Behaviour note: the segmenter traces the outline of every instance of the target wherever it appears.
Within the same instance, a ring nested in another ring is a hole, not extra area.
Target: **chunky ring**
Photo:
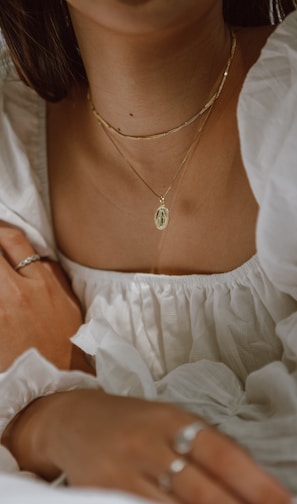
[[[198,421],[186,426],[180,430],[177,434],[174,439],[174,443],[173,445],[175,452],[181,455],[189,454],[191,452],[194,440],[199,432],[206,429],[206,425]]]
[[[30,256],[29,256],[24,259],[17,264],[14,269],[17,271],[22,268],[34,262],[41,260],[41,258],[39,254],[35,254]]]
[[[164,473],[159,476],[158,480],[159,488],[164,492],[168,493],[171,491],[172,487],[172,480],[174,475],[181,472],[185,467],[187,464],[186,460],[182,458],[175,458],[171,463],[169,467]]]

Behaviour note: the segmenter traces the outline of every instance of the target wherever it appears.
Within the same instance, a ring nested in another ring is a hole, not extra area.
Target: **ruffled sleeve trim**
[[[52,364],[45,359],[34,349],[30,349],[19,357],[9,369],[8,371],[0,374],[0,440],[6,427],[13,418],[29,404],[37,398],[55,393],[68,391],[76,389],[91,388],[95,389],[100,387],[95,377],[79,371],[60,371]]]

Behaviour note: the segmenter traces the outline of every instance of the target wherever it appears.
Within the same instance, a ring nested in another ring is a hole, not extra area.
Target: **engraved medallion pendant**
[[[169,209],[165,206],[163,197],[161,197],[160,200],[161,205],[158,207],[155,213],[154,219],[155,225],[158,230],[163,230],[167,227],[169,220]]]

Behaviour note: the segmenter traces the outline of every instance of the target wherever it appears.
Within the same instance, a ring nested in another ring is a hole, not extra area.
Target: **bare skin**
[[[257,207],[249,188],[241,160],[235,113],[239,92],[247,70],[256,59],[268,35],[268,30],[238,31],[238,51],[224,92],[215,107],[193,158],[177,191],[173,188],[168,203],[173,215],[168,230],[163,234],[153,228],[152,217],[158,201],[122,163],[92,117],[86,101],[86,88],[73,89],[68,100],[49,107],[48,120],[49,174],[53,217],[59,247],[71,259],[95,268],[129,271],[148,271],[158,273],[185,273],[227,271],[245,262],[255,252],[254,233]],[[172,504],[263,504],[284,504],[290,501],[289,493],[262,471],[244,451],[214,429],[203,430],[196,438],[186,469],[174,478],[172,494],[166,494],[158,488],[158,477],[176,457],[171,443],[178,429],[197,419],[192,415],[172,405],[106,395],[103,391],[73,391],[40,399],[31,405],[8,426],[2,441],[17,458],[23,468],[35,471],[49,480],[64,470],[71,485],[115,488]],[[105,118],[125,131],[142,134],[168,129],[185,120],[204,105],[226,63],[230,49],[230,34],[222,19],[220,2],[216,0],[180,0],[169,4],[168,0],[129,1],[121,0],[69,0],[70,11],[89,79],[94,102]],[[170,181],[195,132],[195,126],[159,142],[126,144],[127,154],[151,185],[161,194]]]
[[[257,58],[271,29],[251,29],[237,32],[238,48],[225,89],[211,115],[197,149],[183,176],[176,183],[168,195],[166,202],[171,212],[171,221],[166,231],[161,232],[155,229],[152,217],[159,201],[135,175],[119,155],[91,114],[86,99],[86,89],[74,90],[73,97],[57,105],[50,106],[48,117],[49,168],[53,214],[58,242],[62,251],[75,261],[98,269],[180,274],[225,272],[234,269],[249,259],[255,252],[255,223],[257,215],[257,206],[249,186],[241,160],[236,118],[238,96],[247,71]],[[140,134],[163,130],[181,122],[178,106],[172,106],[183,91],[183,121],[207,102],[210,82],[214,86],[226,63],[230,48],[229,31],[218,25],[217,2],[205,16],[201,22],[203,30],[198,21],[186,37],[184,27],[174,27],[165,40],[157,33],[144,37],[119,33],[111,35],[105,27],[92,32],[92,21],[84,18],[74,11],[73,18],[79,26],[78,31],[84,42],[86,66],[90,65],[90,84],[95,104],[105,118],[126,132]],[[172,136],[147,142],[136,142],[120,139],[120,145],[131,162],[154,189],[161,194],[167,189],[179,164],[196,133],[198,123]],[[103,47],[95,67],[88,62],[95,57],[87,47]],[[213,23],[218,34],[218,49],[212,41]],[[206,59],[215,61],[208,76],[203,50]],[[113,75],[116,71],[114,82],[121,82],[120,89],[113,89]],[[175,40],[175,47],[182,41],[176,53],[171,49]],[[185,81],[190,83],[186,92],[182,87]],[[182,82],[180,76],[186,74],[190,76]],[[83,238],[77,241],[77,233]],[[197,73],[197,64],[202,70]]]

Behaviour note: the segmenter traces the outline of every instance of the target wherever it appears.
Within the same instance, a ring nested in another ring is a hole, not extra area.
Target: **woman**
[[[3,369],[31,345],[63,369],[71,368],[70,337],[81,323],[77,307],[51,272],[53,266],[39,257],[60,258],[86,313],[86,321],[73,340],[96,364],[98,379],[79,372],[60,372],[32,351],[24,354],[2,379],[2,441],[23,468],[51,481],[63,471],[70,485],[116,488],[162,502],[281,503],[290,501],[289,491],[297,493],[294,463],[296,433],[294,364],[283,363],[285,342],[274,333],[297,310],[295,293],[287,290],[256,257],[255,230],[260,192],[251,191],[241,157],[236,115],[239,94],[247,74],[273,30],[269,27],[230,28],[230,24],[263,25],[294,10],[293,2],[260,5],[243,2],[142,0],[138,1],[119,0],[35,2],[0,1],[0,23],[18,72],[29,88],[8,73],[2,79],[2,118],[1,211],[4,220],[25,231],[32,245],[15,229],[1,228],[1,245],[6,257],[1,258],[2,283],[8,296],[3,296]],[[227,433],[250,451],[255,460],[220,431]],[[88,369],[77,356],[73,367]],[[30,87],[47,100],[47,106]],[[176,407],[162,402],[184,403]]]

